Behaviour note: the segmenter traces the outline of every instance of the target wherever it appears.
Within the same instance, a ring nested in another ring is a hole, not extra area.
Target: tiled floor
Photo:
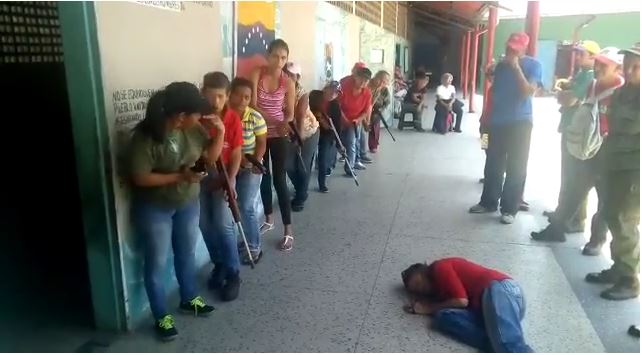
[[[554,207],[559,181],[559,139],[555,131],[557,119],[547,113],[555,112],[554,101],[538,98],[538,121],[534,129],[526,196],[532,207],[531,212],[521,213],[512,226],[499,225],[497,216],[471,216],[465,211],[479,199],[484,156],[479,147],[476,116],[466,115],[465,133],[444,135],[394,130],[397,142],[393,143],[386,132],[382,132],[382,147],[367,170],[359,175],[361,186],[357,188],[351,180],[336,173],[330,180],[330,194],[317,194],[315,179],[311,184],[312,191],[305,210],[294,215],[296,242],[293,252],[283,253],[276,250],[279,234],[278,228],[265,238],[266,254],[256,270],[244,269],[241,297],[235,302],[222,305],[213,295],[205,294],[218,307],[213,316],[206,319],[177,316],[177,325],[181,334],[175,342],[166,345],[156,342],[149,327],[118,338],[108,347],[95,350],[119,352],[173,352],[180,351],[215,352],[465,352],[475,351],[430,329],[429,318],[404,314],[401,308],[404,300],[400,287],[400,271],[410,263],[450,256],[461,256],[509,273],[521,283],[527,296],[528,308],[524,324],[527,340],[539,352],[639,352],[639,341],[626,335],[627,326],[639,322],[639,301],[616,303],[599,300],[599,289],[582,282],[583,275],[609,264],[606,257],[592,259],[580,256],[578,249],[585,239],[580,236],[572,237],[568,244],[554,247],[529,241],[529,232],[544,226],[543,209]],[[425,117],[424,126],[430,127],[433,117]]]

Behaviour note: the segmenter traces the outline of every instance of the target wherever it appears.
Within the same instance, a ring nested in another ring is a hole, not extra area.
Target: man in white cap
[[[535,232],[531,234],[532,238],[537,241],[545,241],[562,242],[566,241],[564,224],[574,215],[582,201],[594,186],[598,195],[598,211],[593,215],[590,241],[584,246],[583,255],[599,255],[602,247],[606,240],[607,228],[604,213],[603,204],[605,200],[603,172],[604,152],[601,145],[599,151],[592,157],[588,159],[580,159],[572,156],[568,157],[567,163],[573,173],[572,182],[567,185],[564,198],[558,206],[555,215],[551,217],[551,224],[541,232]],[[617,48],[607,46],[595,58],[595,80],[590,83],[586,99],[601,98],[598,102],[600,134],[606,138],[608,131],[607,109],[613,92],[624,84],[624,79],[618,73],[623,57]]]

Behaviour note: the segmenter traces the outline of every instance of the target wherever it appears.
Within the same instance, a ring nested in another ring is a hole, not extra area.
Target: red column
[[[465,32],[462,36],[460,54],[460,62],[459,83],[459,87],[462,91],[465,84],[464,76],[465,68],[465,61],[466,39],[466,35]]]
[[[539,1],[529,1],[528,4],[527,11],[525,28],[525,32],[529,35],[530,39],[529,45],[526,54],[530,56],[536,56],[537,52],[537,44],[539,32],[540,22],[540,18]]]
[[[469,113],[475,113],[474,101],[476,94],[477,67],[478,59],[478,49],[479,39],[482,34],[487,31],[482,31],[476,30],[473,35],[472,42],[471,65],[471,78],[470,82],[471,88],[469,99]]]
[[[472,33],[471,31],[467,31],[466,36],[466,49],[464,55],[464,73],[463,78],[464,84],[462,90],[464,100],[468,95],[468,91],[469,83],[468,76],[470,65],[469,67],[470,59],[470,49]]]
[[[492,63],[493,57],[496,25],[497,23],[497,14],[498,12],[497,7],[493,6],[489,9],[487,38],[486,45],[486,64],[484,68],[486,68]],[[483,94],[485,98],[487,96],[490,89],[490,81],[485,78],[484,83]],[[483,109],[487,109],[484,106]]]

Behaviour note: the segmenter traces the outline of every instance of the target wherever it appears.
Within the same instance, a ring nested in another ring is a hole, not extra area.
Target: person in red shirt
[[[353,75],[341,79],[341,93],[339,97],[339,102],[342,113],[342,140],[346,150],[347,159],[344,169],[347,176],[351,176],[347,163],[355,169],[365,170],[365,166],[356,160],[358,145],[360,141],[361,125],[369,120],[372,106],[372,94],[367,85],[372,76],[372,72],[368,68],[354,66]]]
[[[208,281],[208,288],[220,290],[222,301],[231,301],[238,297],[241,281],[239,277],[240,264],[233,218],[227,203],[227,198],[236,198],[236,196],[226,196],[223,187],[225,177],[220,174],[213,168],[208,171],[208,177],[202,181],[201,200],[200,228],[214,268]],[[223,148],[220,158],[227,169],[231,184],[235,185],[235,179],[240,168],[243,139],[243,132],[240,118],[234,110],[228,108],[226,103],[228,99],[230,88],[230,82],[226,75],[220,72],[210,72],[203,77],[202,93],[211,105],[215,115],[221,117],[225,128]],[[216,129],[212,128],[209,133],[213,138],[219,133]],[[235,194],[235,187],[231,185],[231,191]]]
[[[476,264],[463,258],[453,257],[438,260],[429,265],[420,263],[414,264],[402,272],[402,279],[406,290],[410,296],[410,303],[403,307],[407,313],[433,316],[433,325],[439,330],[467,344],[483,351],[506,352],[534,352],[524,339],[521,322],[525,314],[525,304],[523,291],[517,282],[504,273]]]

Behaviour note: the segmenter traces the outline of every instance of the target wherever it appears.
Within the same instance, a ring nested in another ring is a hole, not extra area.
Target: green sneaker
[[[178,333],[174,325],[174,318],[170,315],[166,315],[155,323],[155,330],[158,335],[162,341],[172,341],[177,337]]]
[[[214,307],[206,304],[204,299],[200,295],[188,302],[184,302],[180,304],[179,308],[184,312],[194,313],[194,316],[200,316],[205,317],[210,315],[215,309]]]

